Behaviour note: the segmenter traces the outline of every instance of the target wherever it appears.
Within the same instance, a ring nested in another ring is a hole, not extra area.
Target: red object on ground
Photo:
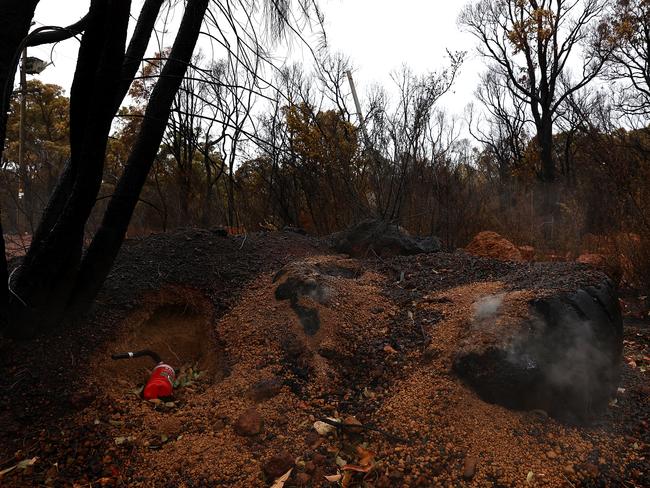
[[[148,400],[167,397],[171,396],[173,392],[173,383],[175,379],[175,373],[173,367],[161,362],[155,367],[146,384],[143,393],[144,398]]]

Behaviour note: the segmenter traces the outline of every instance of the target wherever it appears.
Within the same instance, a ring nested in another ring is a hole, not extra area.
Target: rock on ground
[[[236,433],[241,436],[254,436],[260,433],[263,427],[263,419],[256,409],[250,408],[240,415],[236,421],[234,427]]]
[[[441,250],[441,243],[437,237],[413,237],[404,229],[396,224],[380,220],[368,219],[350,227],[346,230],[335,234],[331,237],[334,248],[339,252],[358,257],[362,257],[374,253],[381,256],[410,255],[425,253],[437,252]]]

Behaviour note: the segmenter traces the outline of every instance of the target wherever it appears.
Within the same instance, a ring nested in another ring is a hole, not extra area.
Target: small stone
[[[467,456],[465,460],[463,472],[463,478],[466,480],[470,480],[474,477],[478,460],[476,456]]]
[[[350,416],[345,419],[343,423],[348,426],[351,426],[347,428],[346,427],[346,431],[357,434],[362,432],[362,427],[361,429],[362,424],[360,421],[353,416]],[[358,426],[360,427],[355,427]]]
[[[574,466],[573,464],[569,464],[563,467],[563,471],[568,474],[574,474],[575,472]]]
[[[269,479],[274,480],[282,476],[294,466],[295,460],[288,451],[282,451],[281,453],[270,458],[264,463],[263,468],[264,473]]]
[[[546,454],[547,458],[551,459],[555,459],[557,456],[557,454],[553,451],[548,451]]]
[[[312,449],[314,449],[318,447],[322,442],[322,440],[319,434],[315,431],[310,431],[306,436],[305,441],[308,446]]]
[[[234,429],[237,434],[243,436],[253,436],[259,434],[262,430],[263,424],[263,420],[262,418],[255,408],[250,408],[241,415],[240,416],[235,423]]]
[[[278,378],[273,378],[268,380],[264,380],[256,383],[249,389],[249,397],[256,402],[261,402],[272,398],[280,393],[283,386],[282,380]]]
[[[373,314],[379,314],[384,312],[385,310],[385,308],[380,306],[375,306],[377,307],[373,307],[371,310]]]

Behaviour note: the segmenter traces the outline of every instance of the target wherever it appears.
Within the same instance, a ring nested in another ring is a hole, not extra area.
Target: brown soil
[[[3,486],[224,486],[243,487],[270,486],[273,480],[266,475],[294,459],[294,469],[285,486],[334,486],[324,476],[341,474],[343,486],[594,486],[648,486],[649,405],[646,367],[650,368],[650,328],[641,324],[626,329],[623,389],[602,421],[589,427],[567,427],[538,412],[514,412],[482,401],[450,372],[453,355],[468,339],[499,340],[499,328],[517,326],[529,299],[556,290],[571,290],[603,279],[602,273],[571,263],[525,264],[481,259],[461,253],[369,260],[351,260],[324,254],[319,242],[295,234],[277,233],[220,239],[204,231],[189,231],[130,242],[125,248],[90,322],[28,343],[3,342],[0,369],[6,394],[0,401],[0,470],[37,457],[32,466],[17,468],[0,479]],[[106,358],[111,351],[155,347],[166,360],[184,368],[185,382],[171,402],[145,402],[136,394],[148,367],[147,361],[114,363]],[[302,272],[325,292],[301,295],[296,302],[276,299],[276,289],[289,277]],[[469,333],[477,322],[477,304],[494,294],[504,296],[500,319],[479,336]],[[255,421],[252,408],[263,422],[259,435],[238,435],[235,426],[243,414]],[[361,425],[318,435],[314,422],[330,418]],[[318,329],[308,334],[297,312],[305,309],[318,312]]]
[[[477,256],[485,257],[502,260],[517,261],[523,261],[524,259],[519,248],[496,232],[488,231],[483,231],[476,235],[470,243],[465,247],[466,251]]]
[[[91,364],[89,379],[101,385],[102,388],[110,388],[116,381],[121,384],[125,383],[124,378],[146,378],[152,367],[152,359],[147,357],[115,361],[110,359],[111,354],[146,349],[156,351],[166,363],[177,365],[190,365],[200,371],[204,371],[210,379],[223,376],[219,361],[220,356],[213,327],[213,306],[198,291],[178,286],[169,286],[157,292],[151,292],[143,296],[140,306],[123,321],[115,338],[108,341],[96,353]]]

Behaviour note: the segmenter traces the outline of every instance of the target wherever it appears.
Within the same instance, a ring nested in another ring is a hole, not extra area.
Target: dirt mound
[[[524,261],[521,251],[515,245],[495,232],[489,231],[483,231],[476,235],[470,243],[466,246],[465,250],[473,255],[501,260],[514,261]]]
[[[536,251],[534,247],[530,246],[518,246],[518,250],[520,251],[522,258],[526,261],[530,261],[534,260]]]
[[[582,264],[586,264],[597,267],[604,268],[607,266],[607,259],[605,255],[599,254],[588,253],[586,254],[581,254],[575,261]]]
[[[432,237],[413,237],[404,229],[398,225],[380,220],[368,219],[350,227],[346,230],[333,235],[331,239],[337,252],[343,253],[356,257],[365,257],[372,253],[381,256],[410,255],[437,252],[441,250],[441,244],[438,238]]]
[[[376,355],[389,355],[383,350],[388,341],[388,316],[396,312],[380,295],[382,277],[362,270],[357,263],[336,257],[322,256],[291,264],[275,275],[262,276],[247,291],[241,301],[215,326],[230,372],[217,386],[190,400],[192,416],[182,438],[166,446],[164,452],[144,452],[143,462],[147,467],[147,483],[156,485],[166,480],[177,485],[183,478],[173,471],[174,459],[184,459],[184,476],[219,486],[265,486],[273,479],[265,479],[266,461],[288,449],[293,460],[299,458],[312,442],[309,436],[316,412],[323,416],[334,413],[326,406],[328,398],[337,398],[354,383],[369,385],[381,375],[381,371],[362,367],[369,346]],[[303,316],[295,310],[297,304],[316,313],[318,318],[317,328],[310,322],[306,327]],[[320,486],[323,475],[314,477],[314,486]],[[244,429],[254,422],[255,429]]]
[[[517,292],[506,293],[502,291],[482,298],[474,304],[474,313],[454,362],[454,370],[472,386],[485,400],[516,409],[531,410],[540,409],[555,417],[571,422],[584,422],[602,413],[615,393],[618,384],[622,349],[622,326],[618,300],[610,282],[606,281],[596,287],[591,287],[569,294]]]
[[[298,317],[307,335],[314,335],[320,330],[320,323],[319,310],[312,304],[326,305],[330,303],[333,291],[331,284],[332,278],[340,277],[351,278],[358,277],[362,272],[361,267],[355,261],[321,257],[307,261],[294,263],[286,266],[275,275],[274,282],[279,282],[275,292],[275,299],[280,300],[289,300],[292,308]]]
[[[541,412],[513,411],[485,401],[453,373],[454,358],[469,338],[477,301],[486,296],[506,294],[504,327],[529,317],[528,300],[588,287],[605,279],[601,272],[573,263],[519,263],[478,258],[464,253],[438,253],[356,260],[321,254],[318,243],[297,234],[274,234],[223,239],[203,230],[139,240],[128,245],[103,295],[94,322],[23,345],[11,343],[0,357],[4,396],[0,396],[0,471],[25,461],[1,480],[3,487],[65,485],[193,487],[205,486],[268,487],[280,472],[293,468],[285,488],[333,486],[324,476],[334,476],[350,487],[457,486],[619,486],[624,482],[644,487],[649,469],[646,455],[650,411],[644,374],[650,334],[638,327],[626,335],[622,386],[600,422],[588,428],[566,427]],[[156,347],[170,347],[182,361],[198,362],[195,369],[186,368],[172,400],[146,403],[136,392],[150,364],[105,374],[98,370],[115,365],[103,359],[116,348],[154,336],[162,339]],[[203,357],[217,361],[213,375]]]

